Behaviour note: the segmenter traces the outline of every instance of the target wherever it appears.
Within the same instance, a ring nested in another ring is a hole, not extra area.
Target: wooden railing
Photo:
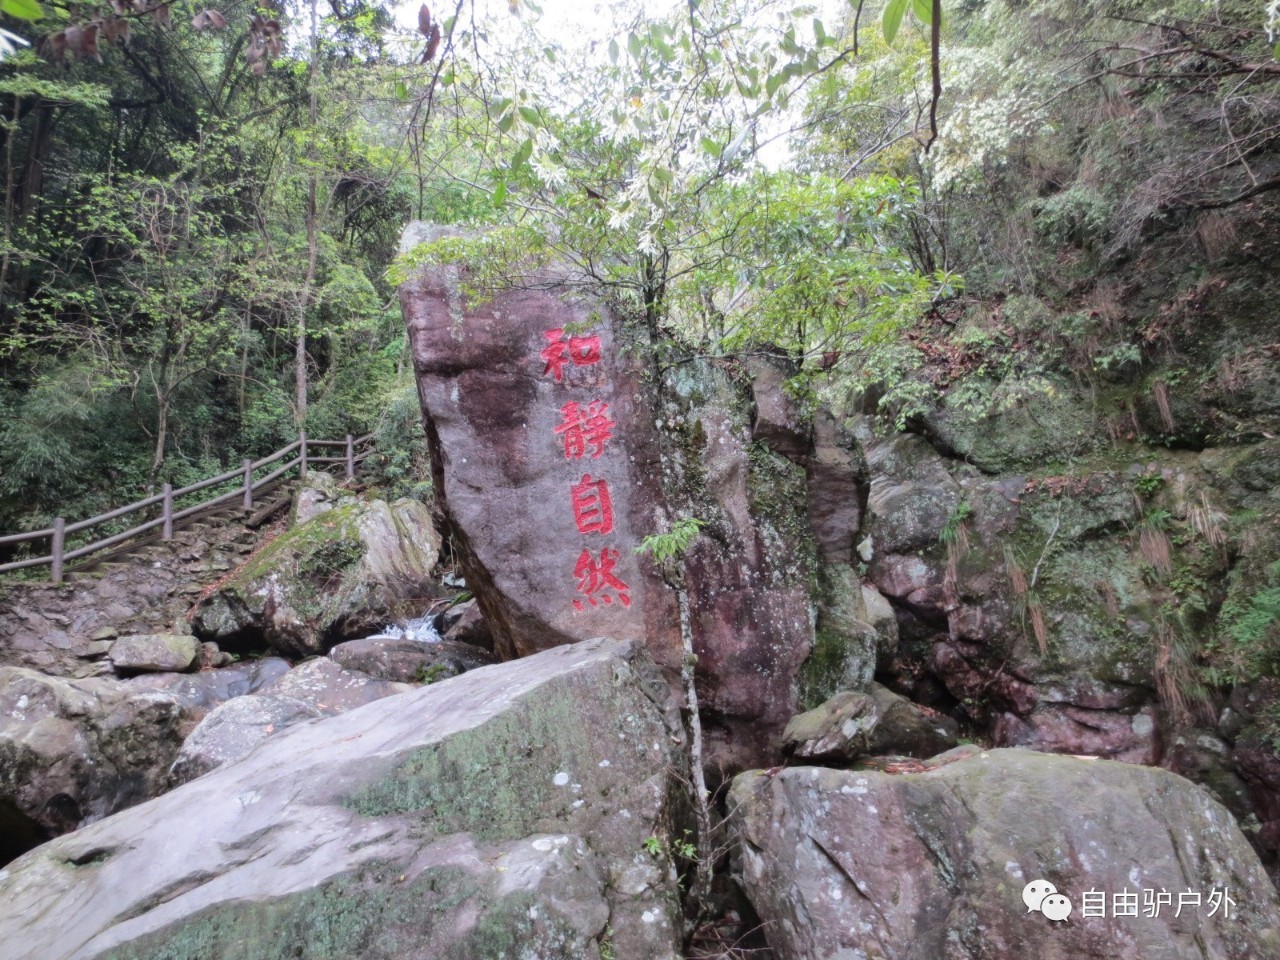
[[[63,517],[56,518],[52,527],[31,532],[0,537],[0,546],[9,546],[47,538],[51,542],[49,555],[0,564],[0,573],[40,566],[50,566],[52,583],[62,583],[64,564],[114,546],[159,527],[163,541],[171,540],[175,525],[238,500],[245,510],[252,510],[256,496],[280,484],[287,473],[296,468],[300,479],[305,479],[309,465],[344,465],[347,479],[354,478],[356,466],[374,451],[369,443],[372,433],[356,439],[349,435],[343,440],[309,440],[303,432],[296,441],[260,460],[245,459],[240,467],[176,490],[164,483],[161,493],[95,517],[68,524]],[[131,528],[71,550],[65,550],[67,537],[96,526],[156,506],[160,507],[158,516]],[[241,481],[236,488],[199,503],[175,510],[175,500],[237,479]],[[342,456],[313,456],[312,448],[342,448]],[[294,457],[255,481],[254,473],[296,453]]]

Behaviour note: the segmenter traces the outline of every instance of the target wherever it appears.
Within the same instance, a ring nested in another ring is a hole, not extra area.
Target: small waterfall
[[[380,633],[373,635],[367,639],[377,639],[412,640],[424,643],[433,643],[438,642],[442,639],[436,628],[438,613],[430,612],[422,616],[397,624],[388,625]]]

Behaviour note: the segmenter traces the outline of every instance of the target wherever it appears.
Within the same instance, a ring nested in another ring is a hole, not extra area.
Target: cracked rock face
[[[735,780],[729,797],[740,882],[761,919],[777,960],[1023,960],[1030,957],[1069,960],[1249,960],[1280,955],[1280,908],[1275,889],[1229,812],[1192,783],[1167,771],[1016,750],[980,751],[970,746],[922,763],[923,772],[905,775],[799,767],[769,774],[745,773]],[[1056,922],[1023,903],[1024,887],[1046,880],[1073,904],[1068,919]],[[1143,907],[1144,890],[1172,892],[1173,904],[1150,916]],[[1085,892],[1104,892],[1106,916],[1085,916]],[[1138,916],[1115,915],[1113,896],[1136,895]],[[1230,895],[1230,916],[1208,914],[1214,890]],[[1174,915],[1181,893],[1199,893],[1202,903]]]
[[[1159,599],[1125,539],[1136,518],[1131,483],[1114,470],[1096,471],[1069,483],[983,474],[972,465],[948,458],[921,436],[880,437],[865,418],[855,418],[854,428],[866,453],[870,475],[865,541],[869,579],[892,606],[899,631],[878,662],[878,676],[927,704],[962,709],[966,719],[986,729],[996,744],[1150,764],[1160,760],[1160,722],[1152,667],[1152,625]],[[1043,638],[1037,637],[1028,601],[1019,593],[1018,582],[1036,584]]]
[[[0,823],[5,815],[54,835],[76,828],[85,820],[98,819],[161,792],[167,767],[177,753],[183,737],[198,717],[199,707],[178,694],[109,678],[67,680],[16,667],[0,667]]]
[[[243,758],[151,801],[46,844],[0,870],[0,960],[139,960],[166,957],[464,960],[516,956],[596,960],[603,954],[669,960],[677,956],[678,893],[674,865],[644,848],[653,835],[669,849],[673,798],[682,790],[679,723],[661,676],[638,643],[595,639],[470,673],[281,732]]]

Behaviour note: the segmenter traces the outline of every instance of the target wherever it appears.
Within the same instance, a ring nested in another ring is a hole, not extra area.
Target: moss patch
[[[876,654],[876,633],[870,626],[856,622],[843,629],[823,622],[820,617],[811,653],[802,666],[799,677],[799,703],[802,710],[813,709],[840,691],[861,689],[869,680],[874,669]]]
[[[402,867],[394,863],[370,866],[358,874],[338,877],[305,892],[266,901],[237,901],[219,905],[183,920],[176,929],[168,928],[105,953],[102,960],[280,960],[285,957],[312,960],[388,960],[417,954],[431,941],[434,930],[448,914],[479,891],[473,879],[458,869],[428,871],[407,884],[398,881]],[[500,957],[501,953],[479,954],[475,957]]]
[[[601,730],[593,718],[610,713],[583,712],[580,693],[568,686],[551,695],[518,702],[481,726],[452,734],[447,739],[414,752],[389,774],[348,799],[345,805],[366,818],[418,814],[421,829],[433,835],[467,832],[487,841],[520,838],[536,832],[562,830],[578,799],[592,800],[602,742],[618,745],[610,757],[610,781],[633,767],[638,777],[646,767],[645,749],[660,733],[661,723],[655,714],[627,717],[625,742],[614,730]],[[591,691],[596,702],[617,696],[612,688]]]
[[[748,449],[748,469],[747,486],[751,515],[756,519],[767,546],[773,550],[772,569],[789,584],[810,579],[816,565],[816,548],[807,513],[807,479],[803,468],[770,450],[761,443],[752,443]]]
[[[535,957],[542,960],[575,960],[588,957],[586,945],[568,923],[551,913],[547,904],[531,893],[521,893],[504,898],[484,913],[465,941],[449,952],[448,956],[460,960],[475,958],[512,958]]]

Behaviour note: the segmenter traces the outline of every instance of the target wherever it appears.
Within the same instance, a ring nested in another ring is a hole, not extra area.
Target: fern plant
[[[646,536],[636,548],[636,554],[647,555],[660,567],[667,561],[682,557],[706,522],[695,518],[686,518],[676,522],[668,532]]]

